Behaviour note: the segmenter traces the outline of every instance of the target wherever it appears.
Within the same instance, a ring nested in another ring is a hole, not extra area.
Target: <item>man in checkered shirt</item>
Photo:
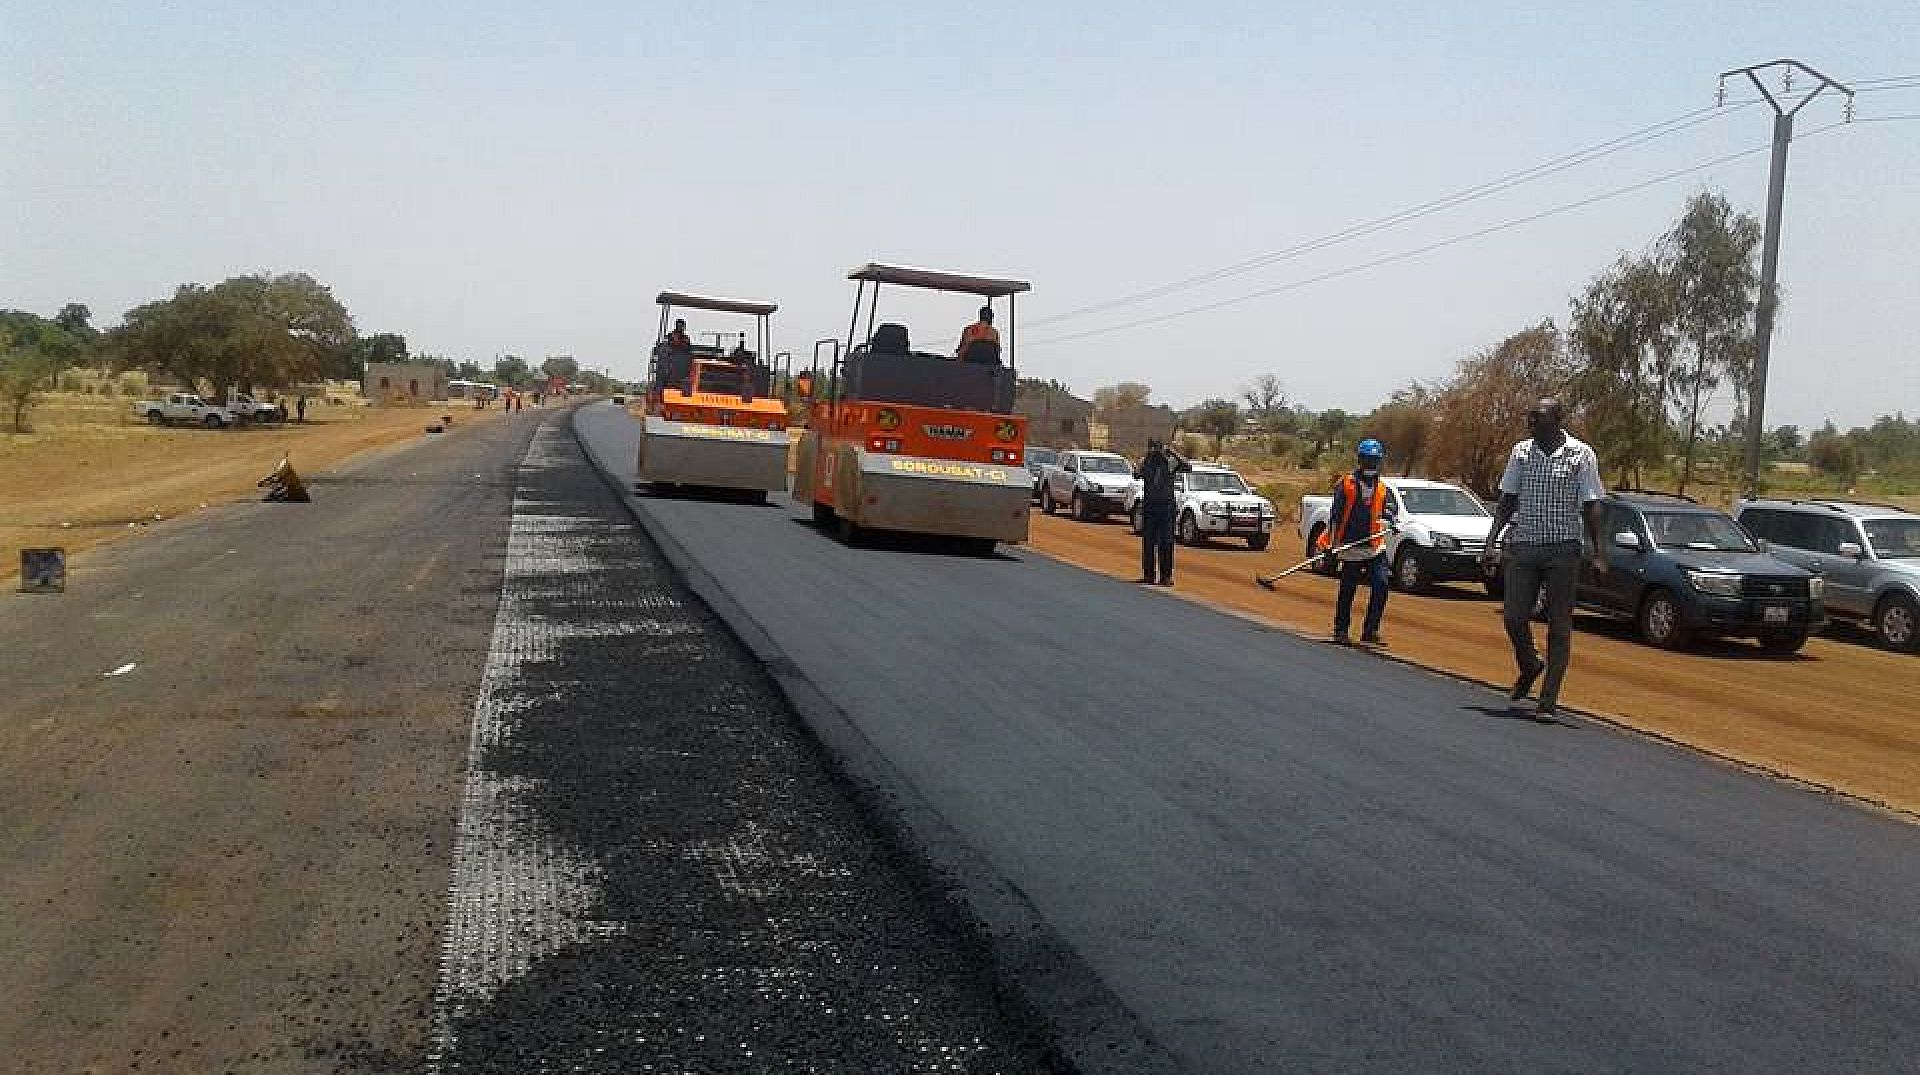
[[[1581,559],[1583,528],[1588,539],[1587,554],[1594,569],[1603,576],[1608,568],[1600,538],[1602,503],[1606,495],[1593,448],[1564,431],[1564,410],[1558,400],[1542,399],[1527,413],[1531,437],[1514,445],[1500,484],[1501,493],[1482,558],[1490,561],[1505,551],[1504,620],[1519,672],[1510,697],[1522,701],[1543,669],[1547,674],[1538,697],[1536,718],[1550,721],[1556,716],[1559,691],[1570,659],[1572,614]],[[1536,601],[1544,589],[1547,623],[1547,658],[1543,664],[1535,645],[1530,621]],[[1511,522],[1511,532],[1503,544],[1500,539]]]

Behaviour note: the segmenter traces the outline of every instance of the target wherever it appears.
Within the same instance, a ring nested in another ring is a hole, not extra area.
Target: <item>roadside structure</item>
[[[1107,449],[1125,454],[1142,449],[1150,442],[1170,443],[1174,435],[1178,419],[1172,408],[1166,405],[1138,405],[1117,409],[1110,417],[1107,424]]]
[[[448,399],[448,377],[443,366],[432,363],[368,363],[362,381],[362,393],[373,406],[406,405]]]
[[[1092,403],[1051,385],[1039,388],[1024,384],[1016,391],[1013,412],[1028,418],[1029,444],[1060,448],[1087,448],[1091,446],[1090,420],[1093,410]]]

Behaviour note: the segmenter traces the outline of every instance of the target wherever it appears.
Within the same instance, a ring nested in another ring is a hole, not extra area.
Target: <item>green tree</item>
[[[1813,471],[1838,479],[1842,490],[1851,486],[1860,469],[1860,461],[1858,449],[1850,437],[1839,434],[1829,421],[1823,430],[1815,434],[1808,442],[1808,462]]]
[[[279,385],[321,377],[355,337],[351,318],[327,288],[305,274],[233,277],[211,288],[192,284],[179,286],[172,298],[135,307],[107,338],[117,369],[136,367],[164,371],[192,386],[208,385],[214,398],[223,399],[231,386],[249,390],[257,385]]]
[[[517,387],[528,383],[532,377],[531,369],[526,361],[518,356],[509,354],[497,359],[494,364],[493,373],[497,383],[507,386]]]
[[[1243,418],[1239,405],[1231,400],[1215,398],[1207,400],[1185,414],[1185,423],[1188,427],[1213,438],[1213,456],[1218,459],[1223,451],[1225,438],[1241,431]]]
[[[1562,395],[1571,380],[1572,366],[1556,326],[1549,320],[1510,336],[1496,347],[1461,361],[1453,378],[1439,394],[1431,453],[1434,473],[1458,478],[1483,497],[1492,497],[1511,446],[1525,434],[1525,414],[1537,399]]]
[[[85,351],[82,342],[57,324],[24,311],[0,311],[0,398],[10,410],[14,433],[29,432],[28,417],[41,392],[54,388],[63,369]]]
[[[1143,384],[1132,382],[1124,382],[1119,384],[1100,388],[1095,391],[1092,402],[1094,419],[1103,423],[1110,423],[1117,412],[1145,405],[1152,394],[1151,388]]]
[[[1756,259],[1763,233],[1760,223],[1750,215],[1735,213],[1725,196],[1704,192],[1689,200],[1679,222],[1663,239],[1673,296],[1676,333],[1691,352],[1691,362],[1683,363],[1675,385],[1683,427],[1683,464],[1678,491],[1684,493],[1692,474],[1702,409],[1716,388],[1729,380],[1734,386],[1738,408],[1744,412],[1753,356],[1753,312],[1758,297],[1759,279]]]
[[[568,382],[574,382],[579,379],[580,371],[579,363],[572,356],[551,356],[542,361],[541,372],[548,377],[559,377]]]
[[[1385,467],[1390,471],[1397,471],[1403,476],[1411,476],[1420,465],[1426,453],[1434,428],[1434,411],[1430,405],[1401,402],[1392,402],[1375,410],[1361,423],[1360,434],[1380,440],[1386,449]]]
[[[485,375],[485,371],[478,363],[470,360],[464,360],[459,362],[454,375],[459,379],[472,381],[482,379]]]
[[[1673,375],[1674,313],[1669,273],[1657,259],[1649,256],[1623,256],[1572,300],[1567,343],[1575,362],[1564,402],[1578,416],[1605,469],[1636,485],[1643,467],[1659,465],[1665,459],[1668,434],[1666,407]]]

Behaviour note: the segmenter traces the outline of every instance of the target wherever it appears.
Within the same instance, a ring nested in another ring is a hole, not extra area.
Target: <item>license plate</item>
[[[1790,609],[1786,606],[1771,605],[1764,607],[1763,613],[1764,623],[1785,623],[1789,621]]]

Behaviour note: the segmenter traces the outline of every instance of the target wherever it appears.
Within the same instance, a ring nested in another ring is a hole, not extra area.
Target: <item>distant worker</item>
[[[992,306],[982,306],[979,311],[978,320],[963,330],[955,357],[962,362],[996,365],[1000,364],[1001,344],[999,334],[993,323],[995,316]]]
[[[308,403],[306,394],[302,393],[296,397],[297,421],[301,423],[305,422]]]
[[[752,364],[753,354],[745,346],[745,337],[743,333],[736,346],[729,354],[729,359],[739,365],[746,366]]]
[[[1135,476],[1143,482],[1140,504],[1141,570],[1140,584],[1172,585],[1175,501],[1174,478],[1176,474],[1191,471],[1190,463],[1158,440],[1149,440],[1147,452],[1135,469]]]
[[[1594,571],[1603,578],[1610,569],[1601,540],[1603,503],[1606,495],[1593,448],[1564,431],[1564,409],[1558,400],[1541,398],[1527,414],[1531,437],[1513,445],[1500,485],[1501,494],[1481,558],[1489,565],[1501,556],[1503,532],[1510,531],[1504,543],[1504,624],[1514,652],[1518,674],[1510,696],[1516,703],[1525,698],[1542,670],[1547,674],[1537,697],[1536,719],[1554,720],[1563,677],[1570,662],[1572,618],[1583,551],[1583,528],[1588,542],[1585,552]],[[1534,643],[1531,618],[1543,592],[1547,626],[1547,657],[1543,665]]]
[[[691,341],[686,331],[686,325],[684,319],[675,319],[673,330],[666,336],[666,343],[669,348],[677,351],[690,352],[692,348]]]
[[[1353,601],[1363,576],[1369,585],[1369,597],[1360,639],[1365,644],[1384,645],[1379,631],[1389,594],[1389,574],[1385,550],[1386,534],[1396,526],[1396,514],[1380,476],[1385,451],[1378,439],[1366,438],[1357,445],[1355,469],[1337,481],[1329,513],[1330,525],[1323,535],[1325,550],[1317,550],[1338,565],[1339,578],[1332,637],[1337,644],[1349,644]]]

